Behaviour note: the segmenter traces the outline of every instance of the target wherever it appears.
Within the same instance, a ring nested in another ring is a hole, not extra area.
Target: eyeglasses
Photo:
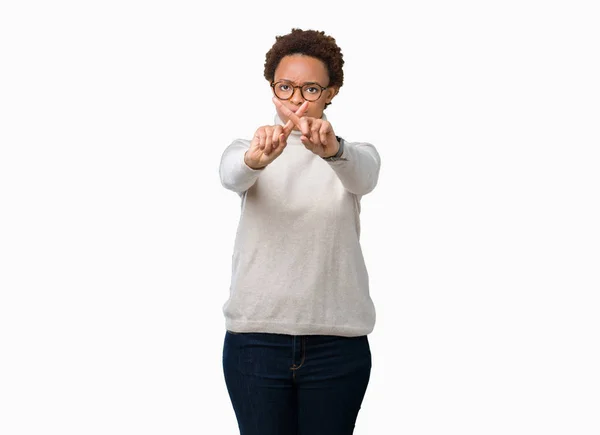
[[[284,81],[279,81],[271,84],[276,97],[281,100],[288,100],[292,98],[296,88],[300,88],[302,99],[312,102],[318,100],[322,94],[322,92],[328,88],[315,83],[306,83],[300,86],[295,86],[288,82]]]

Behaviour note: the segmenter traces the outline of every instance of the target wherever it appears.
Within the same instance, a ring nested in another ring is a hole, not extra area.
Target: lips
[[[288,109],[295,113],[299,110],[300,106],[297,106],[293,107],[288,107]]]

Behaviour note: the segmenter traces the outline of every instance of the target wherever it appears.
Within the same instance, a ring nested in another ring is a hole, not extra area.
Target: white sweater
[[[375,147],[367,143],[345,142],[342,156],[345,160],[328,162],[305,148],[300,139],[300,132],[292,131],[282,154],[264,169],[253,170],[244,163],[244,155],[251,142],[239,138],[226,148],[222,156],[219,169],[222,186],[241,195],[241,213],[232,256],[232,275],[229,298],[223,307],[227,329],[234,332],[259,332],[298,335],[315,335],[361,336],[372,332],[375,322],[375,309],[369,293],[369,279],[360,244],[360,199],[377,185],[380,167],[380,157]],[[284,124],[276,115],[275,123]]]

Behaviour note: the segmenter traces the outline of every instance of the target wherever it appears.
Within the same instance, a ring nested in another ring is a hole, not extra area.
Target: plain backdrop
[[[0,432],[4,435],[238,434],[237,425],[222,375],[221,356],[225,328],[222,307],[228,297],[233,243],[240,212],[239,196],[221,187],[217,171],[223,149],[237,138],[250,138],[257,126],[273,123],[271,90],[263,76],[264,55],[279,36],[295,27],[322,30],[335,37],[345,57],[345,84],[326,113],[338,136],[374,144],[383,157],[379,185],[362,200],[362,243],[378,320],[370,339],[373,356],[372,378],[356,424],[356,435],[529,435],[534,434],[597,435],[600,431],[600,206],[600,79],[600,18],[593,1],[518,1],[310,2],[87,1],[3,1],[0,9]]]

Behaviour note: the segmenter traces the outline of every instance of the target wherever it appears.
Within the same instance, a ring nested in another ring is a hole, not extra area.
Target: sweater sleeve
[[[333,170],[335,171],[346,190],[357,195],[364,195],[372,191],[377,184],[378,180],[381,162],[379,154],[374,146],[368,143],[354,143],[345,141],[343,152],[339,160],[328,162]]]
[[[237,139],[224,150],[221,159],[219,171],[221,182],[224,187],[240,194],[249,189],[256,181],[264,168],[256,170],[249,167],[244,161],[244,156],[250,145],[249,141],[241,139]]]

